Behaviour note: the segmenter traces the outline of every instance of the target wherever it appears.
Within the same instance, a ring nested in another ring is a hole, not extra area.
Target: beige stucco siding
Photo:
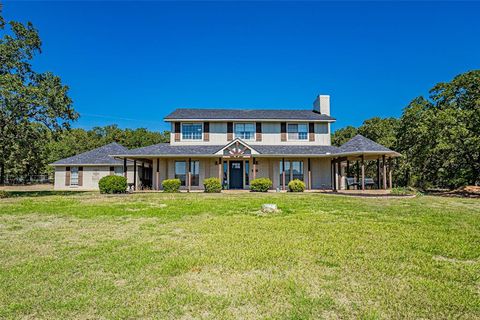
[[[315,137],[315,141],[303,140],[285,141],[281,141],[281,122],[262,122],[262,141],[246,140],[247,144],[256,145],[260,144],[267,145],[330,145],[330,123],[315,123],[314,127]],[[209,141],[198,140],[194,141],[190,140],[186,141],[175,141],[172,133],[170,141],[172,145],[224,145],[230,143],[227,139],[227,122],[210,122],[210,126]],[[299,122],[291,122],[295,124]]]

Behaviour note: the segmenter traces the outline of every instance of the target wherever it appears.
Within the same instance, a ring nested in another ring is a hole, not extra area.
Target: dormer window
[[[202,138],[203,128],[202,123],[182,123],[182,140],[202,140]]]
[[[255,124],[253,123],[235,123],[234,126],[235,138],[238,138],[244,140],[253,140],[255,137]]]
[[[308,138],[308,124],[306,123],[301,123],[295,124],[291,123],[287,125],[288,136],[288,140],[307,140]]]

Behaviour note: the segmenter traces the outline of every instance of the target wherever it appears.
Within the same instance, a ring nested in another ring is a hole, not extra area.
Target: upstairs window
[[[201,123],[182,123],[182,139],[185,140],[202,140],[202,133],[203,129]]]
[[[234,127],[235,137],[244,140],[253,140],[255,137],[255,124],[253,123],[235,123]]]
[[[307,140],[308,138],[308,124],[306,123],[300,123],[298,124],[288,124],[287,128],[288,136],[288,140]]]

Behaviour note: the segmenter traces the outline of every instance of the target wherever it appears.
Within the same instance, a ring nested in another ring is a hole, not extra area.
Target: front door
[[[230,161],[229,174],[229,188],[232,189],[243,189],[243,161]]]

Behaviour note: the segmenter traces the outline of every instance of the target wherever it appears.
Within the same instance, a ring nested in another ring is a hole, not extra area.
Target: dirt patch
[[[480,186],[465,186],[454,190],[444,191],[432,191],[428,193],[432,195],[433,195],[449,197],[455,197],[476,198],[480,198]]]

